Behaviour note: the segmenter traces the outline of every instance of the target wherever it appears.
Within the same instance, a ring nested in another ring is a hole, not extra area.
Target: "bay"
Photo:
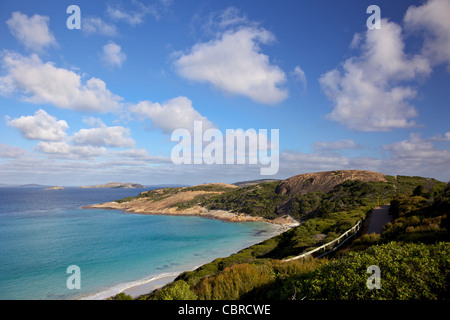
[[[0,299],[57,299],[104,298],[117,293],[128,287],[168,275],[175,275],[209,262],[218,257],[227,256],[239,250],[268,238],[276,233],[276,228],[270,224],[256,222],[232,223],[198,217],[129,214],[115,210],[104,210],[82,209],[85,205],[116,200],[135,195],[147,189],[90,189],[68,188],[61,190],[45,190],[41,188],[0,188]],[[68,290],[66,282],[70,274],[65,272],[70,265],[79,265],[81,274],[81,289]]]

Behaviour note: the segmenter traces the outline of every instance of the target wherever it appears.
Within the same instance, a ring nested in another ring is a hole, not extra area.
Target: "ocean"
[[[0,300],[20,300],[103,299],[118,293],[127,288],[169,275],[173,276],[221,257],[227,256],[253,244],[258,243],[276,234],[275,226],[259,222],[233,223],[197,217],[129,214],[116,210],[81,209],[82,206],[121,199],[149,189],[92,189],[66,188],[62,190],[45,190],[41,188],[0,188]],[[72,274],[67,272],[67,268],[73,265],[78,266],[80,289],[69,289],[67,283]]]

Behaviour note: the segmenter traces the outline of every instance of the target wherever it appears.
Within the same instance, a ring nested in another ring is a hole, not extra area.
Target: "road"
[[[384,225],[392,220],[390,215],[389,214],[389,209],[390,205],[382,205],[382,206],[373,210],[371,214],[370,219],[369,226],[366,232],[368,234],[373,233],[380,234]]]

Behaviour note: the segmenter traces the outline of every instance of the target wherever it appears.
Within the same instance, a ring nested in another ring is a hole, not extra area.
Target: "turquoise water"
[[[137,194],[143,190],[115,189],[71,189],[47,191],[33,188],[27,189],[0,188],[0,299],[77,299],[99,293],[105,295],[117,293],[118,288],[124,287],[166,274],[174,274],[188,270],[222,256],[226,256],[241,249],[270,237],[274,231],[272,226],[262,223],[230,223],[197,217],[137,215],[114,210],[102,210],[80,209],[81,206],[96,203],[110,201]],[[66,272],[69,265],[76,265],[80,267],[81,278],[81,289],[68,290],[66,283],[69,276]]]

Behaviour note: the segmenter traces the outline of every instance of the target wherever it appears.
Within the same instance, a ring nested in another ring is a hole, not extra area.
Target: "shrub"
[[[197,300],[197,296],[194,292],[190,290],[189,284],[182,280],[180,280],[171,283],[163,288],[157,292],[154,298],[157,300]]]
[[[271,269],[266,265],[243,264],[239,264],[228,268],[214,276],[208,277],[199,283],[194,289],[200,300],[235,300],[240,299],[242,295],[257,287],[264,285],[274,280],[274,275]]]
[[[108,300],[133,300],[133,298],[129,295],[126,294],[122,292],[122,293],[117,294],[114,296],[107,299]]]
[[[349,300],[366,299],[449,299],[448,285],[450,281],[450,243],[440,243],[435,245],[415,244],[402,244],[393,242],[388,244],[371,247],[365,251],[351,252],[335,260],[329,262],[313,271],[292,276],[278,282],[277,286],[273,286],[260,293],[259,298],[288,299],[294,296],[309,299]],[[380,267],[381,273],[381,289],[369,290],[366,285],[369,275],[366,269],[371,265],[376,265]]]

